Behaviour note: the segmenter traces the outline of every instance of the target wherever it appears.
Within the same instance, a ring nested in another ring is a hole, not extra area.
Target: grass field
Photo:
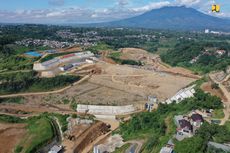
[[[43,145],[52,139],[54,135],[53,133],[53,129],[49,119],[46,117],[41,116],[39,117],[35,117],[29,120],[28,119],[27,133],[25,137],[24,138],[15,149],[15,153],[21,153],[19,152],[26,153],[33,153]]]
[[[125,153],[125,152],[130,146],[130,144],[126,144],[121,147],[116,149],[113,153]]]
[[[20,104],[24,103],[24,99],[25,101],[24,97],[13,97],[11,98],[0,98],[0,103],[15,103]]]
[[[0,115],[0,122],[5,123],[22,123],[26,121],[18,117],[5,115]]]
[[[53,59],[53,58],[65,55],[73,53],[76,53],[76,51],[72,52],[67,52],[52,54],[48,55],[40,60],[40,62],[43,62]]]
[[[216,109],[215,111],[214,109],[213,116],[211,117],[218,119],[224,118],[224,113],[222,109]]]

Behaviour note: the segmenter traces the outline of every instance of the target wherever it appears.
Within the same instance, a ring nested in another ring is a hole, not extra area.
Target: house
[[[216,53],[220,56],[224,55],[226,52],[225,50],[217,50]]]
[[[160,153],[173,153],[173,149],[169,147],[163,147],[160,151]]]
[[[54,145],[50,150],[48,153],[60,153],[63,148],[64,147],[60,146]]]
[[[158,104],[158,100],[156,96],[150,96],[152,95],[148,96],[148,101],[145,105],[145,109],[149,111],[150,113],[154,108],[155,107],[156,108]]]
[[[203,119],[202,115],[198,114],[199,113],[194,113],[193,115],[192,113],[191,120],[191,124],[194,126],[199,127],[204,123],[204,119]]]
[[[180,135],[184,135],[190,137],[192,136],[193,128],[193,127],[189,121],[185,119],[181,119],[183,120],[179,120],[179,127],[177,129],[177,133]]]

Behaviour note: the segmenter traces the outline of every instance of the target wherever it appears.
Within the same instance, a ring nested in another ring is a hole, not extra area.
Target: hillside
[[[87,25],[89,26],[104,27],[127,27],[142,28],[161,29],[182,30],[204,30],[202,29],[208,28],[214,30],[224,30],[229,31],[230,29],[230,20],[224,19],[219,18],[207,15],[192,8],[188,8],[183,6],[179,7],[164,7],[159,9],[155,9],[138,16],[127,19],[116,21],[103,23],[93,24]]]

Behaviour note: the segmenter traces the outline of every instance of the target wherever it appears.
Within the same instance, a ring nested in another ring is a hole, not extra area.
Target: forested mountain
[[[141,28],[162,29],[183,30],[202,30],[206,28],[208,28],[214,30],[223,30],[230,31],[230,20],[219,18],[212,16],[207,15],[192,8],[188,8],[184,6],[180,6],[182,7],[164,7],[159,9],[155,9],[138,16],[127,19],[125,19],[117,21],[102,23],[86,25],[85,26],[109,27],[128,27]]]

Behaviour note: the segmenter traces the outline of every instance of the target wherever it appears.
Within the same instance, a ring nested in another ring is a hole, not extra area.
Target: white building
[[[209,29],[205,29],[205,33],[208,34],[209,33]]]
[[[42,63],[34,63],[33,70],[38,71],[44,71],[52,69],[57,67],[61,64],[63,63],[76,62],[74,63],[79,62],[81,62],[81,60],[85,60],[86,59],[94,56],[94,54],[89,51],[84,51],[86,52],[81,52],[77,53],[69,54],[63,56],[57,57],[48,61],[46,61]]]
[[[187,98],[193,97],[195,92],[195,88],[194,90],[195,85],[191,86],[187,88],[182,89],[179,91],[172,97],[166,100],[165,103],[168,104],[172,103],[174,100],[177,104],[178,103],[183,100]]]

